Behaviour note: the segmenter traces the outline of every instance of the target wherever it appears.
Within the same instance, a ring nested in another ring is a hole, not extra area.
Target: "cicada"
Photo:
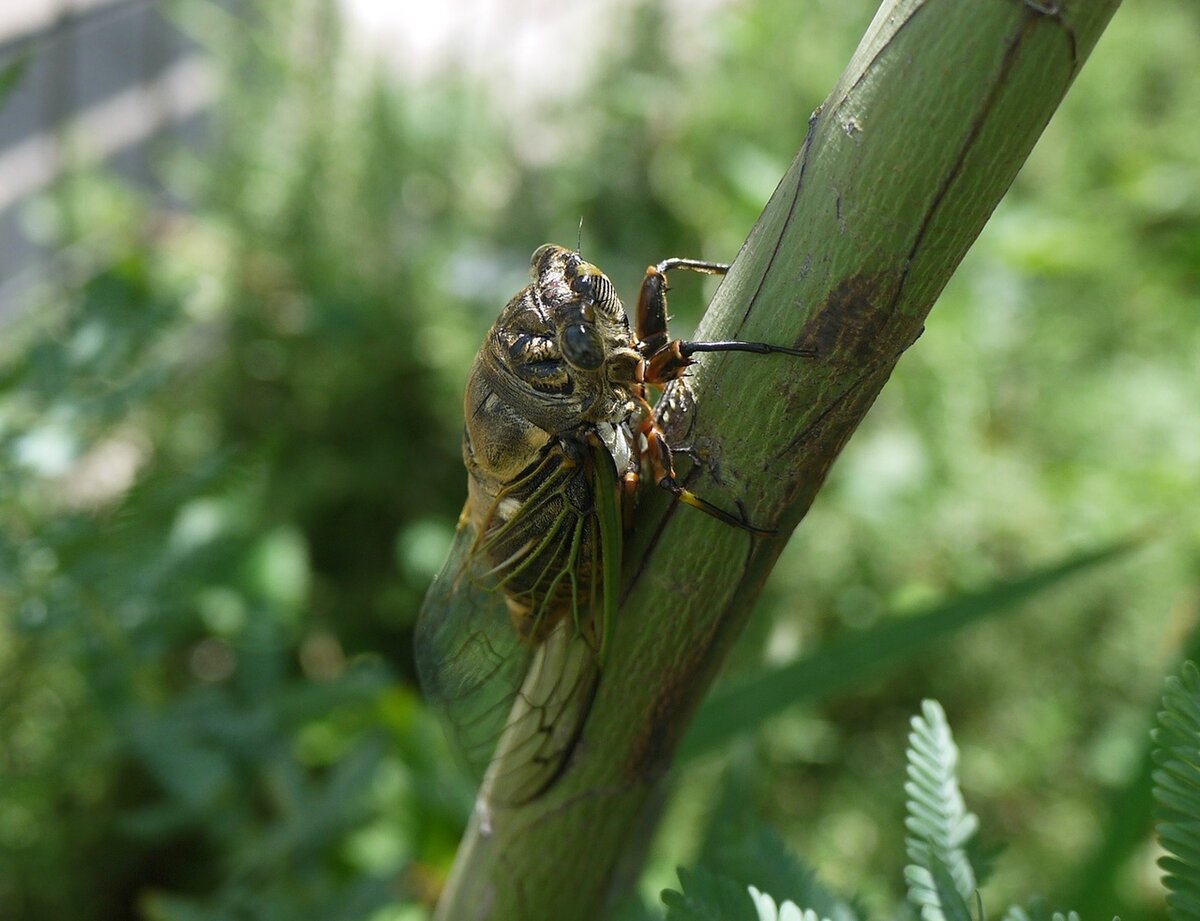
[[[513,805],[531,801],[546,791],[562,772],[580,734],[602,673],[614,622],[623,533],[631,518],[639,480],[647,478],[679,499],[733,526],[755,531],[744,519],[693,494],[677,482],[671,452],[648,388],[680,379],[699,352],[736,351],[811,356],[810,350],[739,341],[699,342],[668,338],[667,292],[669,272],[679,269],[722,275],[729,266],[699,260],[669,259],[648,267],[640,290],[633,329],[608,277],[574,250],[547,243],[531,256],[531,284],[510,300],[487,335],[470,371],[464,402],[463,452],[469,492],[448,557],[423,602],[416,633],[417,666],[426,693],[467,764],[483,779],[482,797],[490,804]]]

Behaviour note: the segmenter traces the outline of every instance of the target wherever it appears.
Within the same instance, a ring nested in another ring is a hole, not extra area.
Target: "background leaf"
[[[956,775],[958,753],[943,711],[935,701],[924,701],[921,716],[913,717],[909,738],[906,792],[908,811],[906,822],[908,856],[912,862],[905,872],[910,901],[926,921],[968,921],[970,914],[968,903],[977,890],[976,874],[968,855],[968,843],[978,832],[978,818],[966,809]]]
[[[667,907],[667,921],[758,921],[758,916],[748,890],[737,882],[701,869],[687,870],[679,868],[680,891],[667,890],[662,893],[663,902]]]
[[[1158,802],[1157,831],[1163,846],[1170,854],[1159,859],[1168,893],[1167,899],[1169,915],[1174,919],[1192,918],[1200,912],[1200,671],[1192,661],[1183,664],[1179,675],[1169,678],[1154,738],[1155,743],[1154,760],[1158,767],[1153,774],[1155,798]]]
[[[818,698],[855,685],[978,621],[1018,611],[1020,603],[1050,589],[1070,577],[1116,559],[1138,545],[1128,539],[1075,555],[1022,577],[954,598],[905,618],[891,617],[860,633],[834,639],[809,657],[738,681],[736,685],[718,689],[701,707],[680,752],[681,761],[704,754],[757,727],[789,706]]]

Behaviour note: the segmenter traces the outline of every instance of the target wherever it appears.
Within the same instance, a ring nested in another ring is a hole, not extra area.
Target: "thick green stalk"
[[[902,353],[917,339],[932,304],[1017,173],[1120,0],[899,0],[884,3],[837,86],[809,123],[803,146],[751,233],[704,319],[698,338],[759,340],[816,348],[817,360],[708,354],[692,378],[698,408],[670,434],[694,446],[707,463],[688,474],[696,491],[720,500],[741,496],[752,522],[778,528],[779,537],[755,538],[659,496],[644,502],[626,549],[622,602],[610,656],[582,739],[568,771],[545,796],[522,808],[495,810],[486,824],[476,820],[466,835],[438,914],[449,921],[544,921],[601,917],[659,780],[668,768],[684,729],[743,624],[785,541],[808,508],[834,460],[876,397]]]

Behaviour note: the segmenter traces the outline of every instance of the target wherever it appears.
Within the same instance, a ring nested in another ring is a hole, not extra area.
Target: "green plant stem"
[[[698,338],[761,340],[818,349],[818,359],[707,355],[692,377],[697,409],[670,427],[673,441],[689,443],[703,460],[686,476],[694,490],[714,498],[741,497],[751,521],[778,529],[775,538],[754,537],[656,495],[645,498],[626,548],[622,601],[613,644],[592,711],[570,768],[546,795],[521,808],[494,810],[483,822],[477,815],[464,840],[437,914],[446,921],[531,921],[598,918],[620,893],[613,891],[642,815],[711,679],[738,634],[786,539],[807,510],[839,452],[872,404],[902,353],[917,339],[932,304],[1015,176],[1120,1],[1066,0],[1058,4],[1016,0],[900,0],[884,3],[837,86],[810,121],[802,148],[748,238],[704,319]]]

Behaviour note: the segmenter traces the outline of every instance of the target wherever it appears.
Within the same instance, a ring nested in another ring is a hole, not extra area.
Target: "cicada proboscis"
[[[741,341],[699,342],[668,338],[667,273],[677,269],[724,275],[726,264],[673,258],[648,267],[639,295],[634,330],[608,277],[573,250],[547,243],[532,254],[530,284],[507,303],[476,356],[466,388],[463,453],[468,475],[468,496],[448,558],[424,600],[415,636],[421,682],[453,742],[483,781],[482,796],[485,803],[511,805],[528,802],[547,790],[563,769],[582,728],[599,680],[614,619],[623,529],[630,519],[638,481],[645,475],[679,499],[731,525],[755,531],[747,522],[679,486],[660,418],[648,398],[648,387],[679,379],[698,353],[723,350],[811,356],[808,350]]]

